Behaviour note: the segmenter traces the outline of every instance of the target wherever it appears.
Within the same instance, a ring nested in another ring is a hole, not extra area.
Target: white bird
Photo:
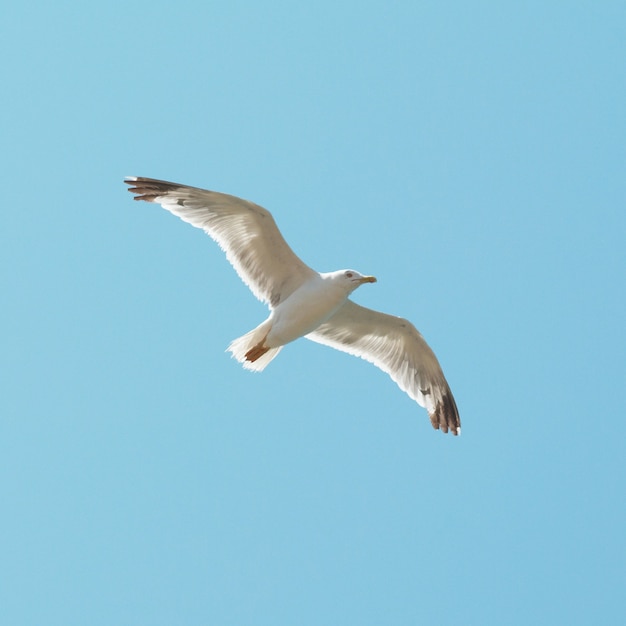
[[[347,297],[362,284],[376,282],[376,278],[352,270],[318,273],[301,261],[283,238],[271,214],[265,209],[248,201],[229,195],[164,181],[141,177],[128,177],[125,181],[137,200],[155,202],[192,225],[203,230],[221,246],[232,266],[258,299],[268,304],[271,315],[259,326],[231,343],[228,350],[246,369],[262,371],[286,344],[302,336],[369,361],[387,373],[410,397],[427,410],[433,427],[456,435],[460,433],[460,420],[455,401],[436,357],[416,328],[407,320],[362,307]]]

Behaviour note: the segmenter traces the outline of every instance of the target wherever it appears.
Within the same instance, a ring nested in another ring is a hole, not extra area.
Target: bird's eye
[[[351,278],[353,277],[353,273],[351,272],[347,272],[345,273],[346,277]]]

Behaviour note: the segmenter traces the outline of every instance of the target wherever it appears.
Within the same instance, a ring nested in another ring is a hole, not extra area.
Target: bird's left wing
[[[135,199],[158,203],[164,208],[194,226],[202,229],[219,244],[241,279],[246,283],[256,297],[274,307],[284,300],[309,278],[317,273],[299,259],[284,239],[269,211],[248,201],[229,195],[164,181],[141,177],[129,177],[124,181],[130,186],[129,191],[135,194]]]
[[[449,429],[455,435],[460,434],[460,420],[455,401],[436,357],[416,328],[407,320],[369,309],[348,300],[333,316],[306,337],[311,340],[362,358],[372,363],[390,375],[400,388],[427,410],[433,427],[447,433]]]

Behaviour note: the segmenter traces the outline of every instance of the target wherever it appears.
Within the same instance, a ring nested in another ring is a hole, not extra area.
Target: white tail
[[[247,359],[246,355],[250,350],[258,345],[267,335],[271,327],[271,321],[268,319],[251,331],[231,342],[227,349],[238,362],[242,363],[244,368],[253,371],[262,371],[278,354],[282,348],[282,346],[270,349],[253,362]]]

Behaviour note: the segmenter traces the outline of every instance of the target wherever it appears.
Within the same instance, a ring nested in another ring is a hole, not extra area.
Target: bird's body
[[[351,269],[320,274],[306,265],[295,255],[280,233],[270,213],[257,205],[233,196],[148,178],[128,178],[129,190],[136,195],[135,199],[156,202],[185,221],[204,230],[222,247],[238,274],[258,298],[269,305],[270,316],[253,330],[232,342],[227,350],[248,369],[259,371],[265,368],[284,346],[302,336],[368,360],[389,374],[402,390],[427,409],[433,426],[456,434],[460,433],[460,421],[455,402],[435,355],[412,324],[406,320],[359,306],[349,299],[350,294],[362,284],[377,281],[373,276],[365,276]]]
[[[321,274],[313,277],[304,283],[292,294],[271,311],[272,326],[266,342],[271,347],[276,347],[284,345],[315,330],[318,326],[330,318],[335,311],[344,304],[350,293],[352,285],[343,279],[343,272]],[[367,279],[362,282],[372,282],[372,277],[362,277],[358,275],[357,281],[354,285],[354,289],[361,284],[360,279]],[[357,273],[352,271],[353,277]]]
[[[314,331],[344,305],[350,293],[364,282],[376,282],[373,277],[361,275],[352,269],[329,273],[313,275],[306,280],[292,293],[271,310],[269,317],[260,325],[249,333],[231,343],[228,349],[245,368],[260,372],[275,357],[283,346]]]

